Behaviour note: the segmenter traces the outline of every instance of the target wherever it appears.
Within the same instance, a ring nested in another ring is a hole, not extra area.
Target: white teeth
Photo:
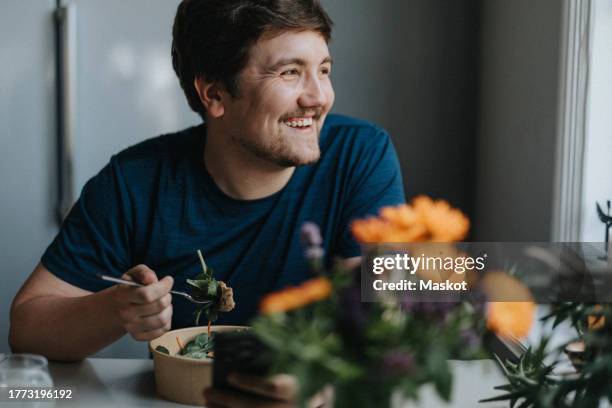
[[[288,121],[282,122],[286,125],[292,127],[304,127],[312,125],[314,119],[310,118],[306,118],[304,119],[300,119],[296,121]]]

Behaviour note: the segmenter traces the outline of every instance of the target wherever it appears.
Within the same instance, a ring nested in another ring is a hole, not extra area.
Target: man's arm
[[[96,293],[92,293],[72,285],[58,278],[45,268],[43,264],[39,264],[17,294],[11,307],[9,340],[11,348],[14,352],[30,352],[44,355],[53,360],[73,361],[82,359],[112,343],[128,332],[136,339],[145,341],[158,337],[170,328],[172,310],[170,290],[173,282],[171,276],[158,281],[153,271],[143,265],[130,269],[122,278],[135,280],[148,286],[140,288],[123,285],[114,286]]]

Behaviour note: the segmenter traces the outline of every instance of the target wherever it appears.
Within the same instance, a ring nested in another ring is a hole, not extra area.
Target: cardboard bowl
[[[204,390],[212,385],[213,373],[213,359],[198,360],[178,355],[179,349],[176,339],[178,337],[181,343],[185,345],[199,334],[207,332],[207,328],[203,326],[173,330],[149,342],[149,347],[153,356],[156,387],[157,392],[162,398],[179,403],[194,405],[204,405]],[[224,332],[249,329],[245,326],[211,326],[211,332]],[[159,344],[170,351],[170,355],[154,350]]]

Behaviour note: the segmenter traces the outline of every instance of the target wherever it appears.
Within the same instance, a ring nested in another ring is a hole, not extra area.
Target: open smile
[[[312,117],[293,117],[283,121],[282,123],[287,126],[294,129],[299,130],[308,130],[312,128],[314,122]]]

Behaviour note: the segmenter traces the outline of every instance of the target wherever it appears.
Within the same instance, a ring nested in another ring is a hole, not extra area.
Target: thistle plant
[[[542,318],[543,321],[553,320],[553,330],[563,322],[568,322],[575,331],[576,337],[558,348],[548,349],[549,341],[545,336],[536,347],[528,349],[516,364],[506,361],[500,362],[509,383],[496,388],[506,393],[482,401],[509,401],[511,406],[543,408],[548,407],[567,407],[578,408],[597,407],[605,400],[612,404],[612,325],[612,305],[600,305],[572,302],[564,302],[552,305],[550,314]],[[577,369],[576,373],[565,375],[552,373],[560,361],[563,350],[567,353]],[[567,348],[571,344],[579,344],[583,350],[574,353]],[[552,359],[552,363],[544,363]]]

